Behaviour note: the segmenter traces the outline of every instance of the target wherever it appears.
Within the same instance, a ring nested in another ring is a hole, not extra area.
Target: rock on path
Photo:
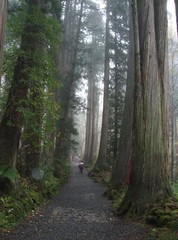
[[[139,225],[131,223],[128,223],[112,214],[111,206],[111,202],[106,199],[103,195],[105,188],[104,186],[95,183],[87,177],[87,173],[79,174],[77,165],[73,165],[72,170],[72,175],[69,182],[61,189],[59,194],[46,206],[39,213],[32,217],[25,220],[19,227],[3,237],[2,240],[76,240],[146,240],[150,239],[146,235],[146,231]]]

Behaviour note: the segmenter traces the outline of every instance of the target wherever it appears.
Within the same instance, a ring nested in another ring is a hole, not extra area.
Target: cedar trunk
[[[160,199],[166,200],[171,194],[168,178],[168,146],[167,123],[167,17],[166,0],[145,0],[141,1],[133,0],[132,4],[133,8],[134,37],[135,49],[135,79],[134,102],[133,129],[133,153],[131,159],[132,164],[129,184],[127,193],[122,203],[121,209],[121,213],[125,213],[129,211],[139,214],[145,211],[146,207]]]
[[[75,40],[73,49],[67,49],[61,53],[60,65],[64,67],[59,70],[59,74],[63,80],[63,86],[62,88],[58,90],[58,94],[57,98],[58,102],[61,107],[61,110],[59,114],[61,117],[58,122],[56,128],[57,126],[57,135],[55,149],[55,154],[54,152],[55,159],[62,159],[68,157],[70,145],[70,142],[71,132],[69,128],[71,124],[71,120],[69,116],[70,112],[72,97],[73,92],[74,90],[75,76],[75,72],[77,60],[77,57],[79,41],[81,30],[82,21],[84,4],[84,0],[81,0],[81,5],[80,9],[78,22],[75,36],[72,36]],[[64,42],[67,38],[69,33],[68,31],[69,25],[70,25],[74,24],[70,22],[70,24],[68,22],[70,19],[69,12],[69,3],[67,3],[66,6],[66,17],[65,21],[66,21],[64,28],[65,28],[66,34],[63,35]],[[63,55],[65,61],[63,65]],[[71,53],[72,51],[72,56],[70,55]]]
[[[21,39],[21,54],[18,58],[15,66],[12,84],[10,89],[5,111],[0,125],[0,165],[7,165],[11,167],[16,167],[17,155],[23,122],[23,110],[26,106],[26,102],[30,79],[31,74],[29,70],[35,67],[35,63],[30,56],[40,44],[36,44],[36,40],[34,37],[35,30],[31,25],[30,17],[32,12],[33,12],[34,8],[40,6],[38,0],[32,0],[28,5],[28,17]]]
[[[105,55],[104,74],[104,88],[103,103],[103,107],[102,124],[101,131],[100,144],[98,156],[97,161],[94,168],[99,168],[101,169],[107,167],[107,151],[108,135],[108,131],[109,111],[109,4],[107,0],[106,19],[106,24],[105,51]]]
[[[129,181],[130,169],[131,165],[132,143],[132,135],[133,113],[133,102],[134,80],[134,57],[133,34],[133,30],[132,21],[130,20],[129,52],[128,69],[126,88],[125,103],[123,116],[120,134],[119,145],[117,146],[118,148],[118,153],[117,158],[115,158],[111,181],[112,187],[114,189],[118,189],[127,188]],[[131,9],[130,10],[130,19],[132,18]]]

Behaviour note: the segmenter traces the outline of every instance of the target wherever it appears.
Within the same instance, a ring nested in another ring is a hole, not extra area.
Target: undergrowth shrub
[[[100,170],[96,171],[92,171],[92,169],[89,173],[89,175],[95,182],[99,183],[103,183],[108,186],[110,182],[111,176],[111,171],[103,171],[105,170],[99,171]]]
[[[16,181],[17,180],[21,177],[20,176],[17,170],[9,167],[10,166],[2,165],[0,168],[0,194],[4,192],[8,193],[9,192]]]
[[[18,179],[15,185],[8,194],[4,194],[0,196],[0,229],[4,231],[12,228],[16,226],[24,217],[33,212],[44,202],[48,200],[57,193],[59,187],[63,185],[67,180],[69,176],[70,170],[69,166],[67,163],[63,170],[63,174],[59,178],[55,178],[52,173],[52,170],[48,168],[44,170],[44,176],[42,180],[38,181],[32,181],[28,179],[22,178]]]

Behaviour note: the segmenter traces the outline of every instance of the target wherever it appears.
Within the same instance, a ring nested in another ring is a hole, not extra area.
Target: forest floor
[[[80,174],[78,170],[77,164],[73,163],[71,177],[69,181],[49,203],[42,207],[32,216],[27,218],[15,229],[8,233],[1,235],[0,240],[66,240],[72,240],[148,240],[150,239],[147,234],[147,229],[140,224],[128,222],[113,215],[111,203],[106,197],[102,196],[106,189],[103,185],[95,183],[87,176],[87,172],[85,169],[83,174]]]

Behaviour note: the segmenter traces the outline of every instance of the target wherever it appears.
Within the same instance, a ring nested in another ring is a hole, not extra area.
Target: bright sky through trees
[[[176,20],[175,11],[175,7],[174,0],[168,0],[167,5],[168,13],[168,17],[169,27],[171,27],[176,33]]]

